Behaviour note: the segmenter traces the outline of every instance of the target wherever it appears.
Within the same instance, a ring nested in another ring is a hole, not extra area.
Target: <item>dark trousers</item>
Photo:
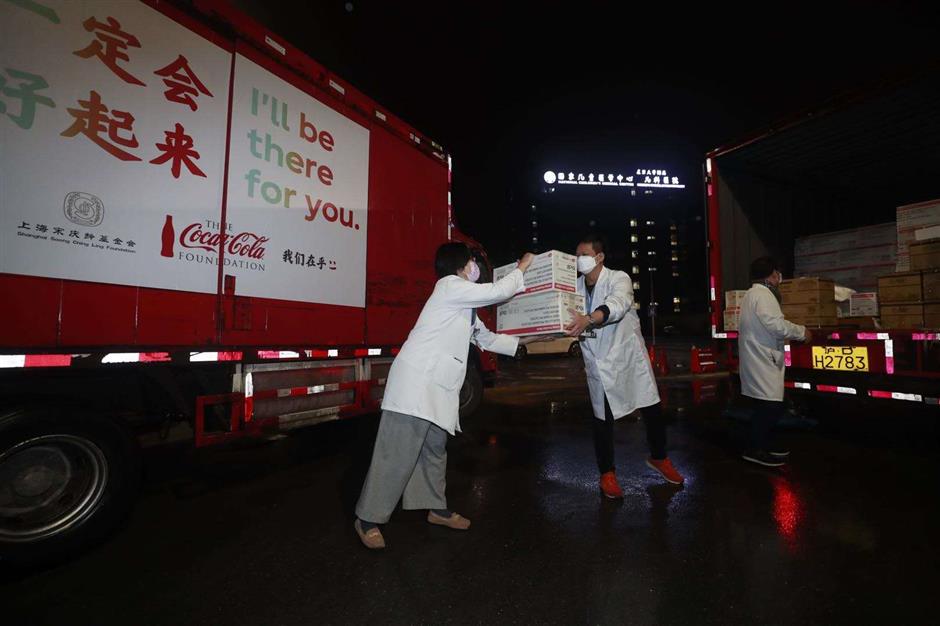
[[[592,416],[595,448],[598,467],[601,474],[615,470],[614,457],[614,437],[613,428],[615,423],[609,403],[605,396],[605,417],[603,421]],[[656,404],[642,409],[642,418],[645,424],[647,441],[649,446],[651,457],[656,460],[666,459],[666,432],[665,421],[660,403]]]
[[[775,426],[784,413],[785,405],[783,401],[775,401],[761,400],[751,398],[753,405],[750,436],[750,447],[752,451],[767,451],[773,442],[773,434]]]

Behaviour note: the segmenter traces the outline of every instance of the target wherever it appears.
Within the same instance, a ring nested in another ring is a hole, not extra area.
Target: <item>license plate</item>
[[[830,347],[812,346],[813,368],[821,370],[864,372],[869,372],[868,347]]]

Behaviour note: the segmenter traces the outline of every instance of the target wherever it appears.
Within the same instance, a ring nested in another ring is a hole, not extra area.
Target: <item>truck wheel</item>
[[[120,523],[133,506],[140,479],[139,453],[135,440],[119,425],[106,419],[69,415],[64,411],[30,410],[17,411],[0,416],[0,561],[20,565],[44,564],[72,554],[101,540]]]
[[[570,346],[568,351],[568,355],[572,357],[581,357],[581,350],[580,341],[574,341]]]
[[[459,415],[461,419],[471,415],[476,412],[482,400],[483,390],[483,381],[482,376],[476,364],[471,360],[468,365],[465,379],[460,391],[460,397]]]

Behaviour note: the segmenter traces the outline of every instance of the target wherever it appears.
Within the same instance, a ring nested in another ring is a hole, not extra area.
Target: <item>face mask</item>
[[[481,273],[479,266],[475,262],[471,260],[470,263],[471,264],[470,269],[468,273],[467,278],[470,282],[475,283],[479,280]]]
[[[597,266],[596,257],[588,255],[582,255],[577,257],[577,269],[580,274],[588,274]]]

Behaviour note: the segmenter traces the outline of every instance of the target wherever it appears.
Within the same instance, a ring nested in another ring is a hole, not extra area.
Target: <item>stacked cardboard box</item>
[[[536,255],[531,264],[524,274],[525,288],[524,294],[554,290],[572,293],[576,292],[576,256],[552,250],[547,252]],[[498,281],[517,267],[517,262],[494,268],[494,280]]]
[[[940,329],[940,270],[935,269],[922,272],[918,271],[899,273],[879,278],[879,294],[881,327],[888,329]]]
[[[780,289],[782,300],[782,308],[785,318],[794,323],[811,327],[832,326],[838,325],[837,311],[835,298],[834,281],[821,278],[800,278],[781,282]]]
[[[723,329],[726,331],[733,331],[735,332],[739,330],[739,324],[741,305],[747,292],[746,290],[731,290],[725,292],[725,303],[723,315]]]
[[[820,234],[797,239],[794,248],[794,275],[822,277],[858,291],[875,291],[877,276],[894,270],[897,260],[897,230],[894,222],[877,225]]]
[[[940,268],[940,239],[930,239],[926,240],[909,243],[910,265],[911,270],[930,270]]]
[[[879,285],[878,296],[880,307],[880,318],[882,327],[889,329],[918,329],[924,327],[924,304],[923,277],[921,271],[898,273],[880,277],[878,281]]]
[[[723,315],[723,329],[726,331],[739,331],[740,307],[734,307],[736,308],[725,309]]]
[[[584,297],[575,293],[576,287],[576,265],[574,256],[553,250],[536,256],[525,275],[525,291],[511,300],[497,307],[497,332],[516,335],[539,335],[563,333],[565,328],[574,320],[570,310],[585,314]],[[515,263],[494,269],[494,278],[498,280],[517,267]]]
[[[896,211],[897,239],[897,257],[896,272],[905,272],[915,269],[911,264],[911,256],[910,245],[917,240],[917,232],[926,230],[940,225],[940,199],[898,207]]]

